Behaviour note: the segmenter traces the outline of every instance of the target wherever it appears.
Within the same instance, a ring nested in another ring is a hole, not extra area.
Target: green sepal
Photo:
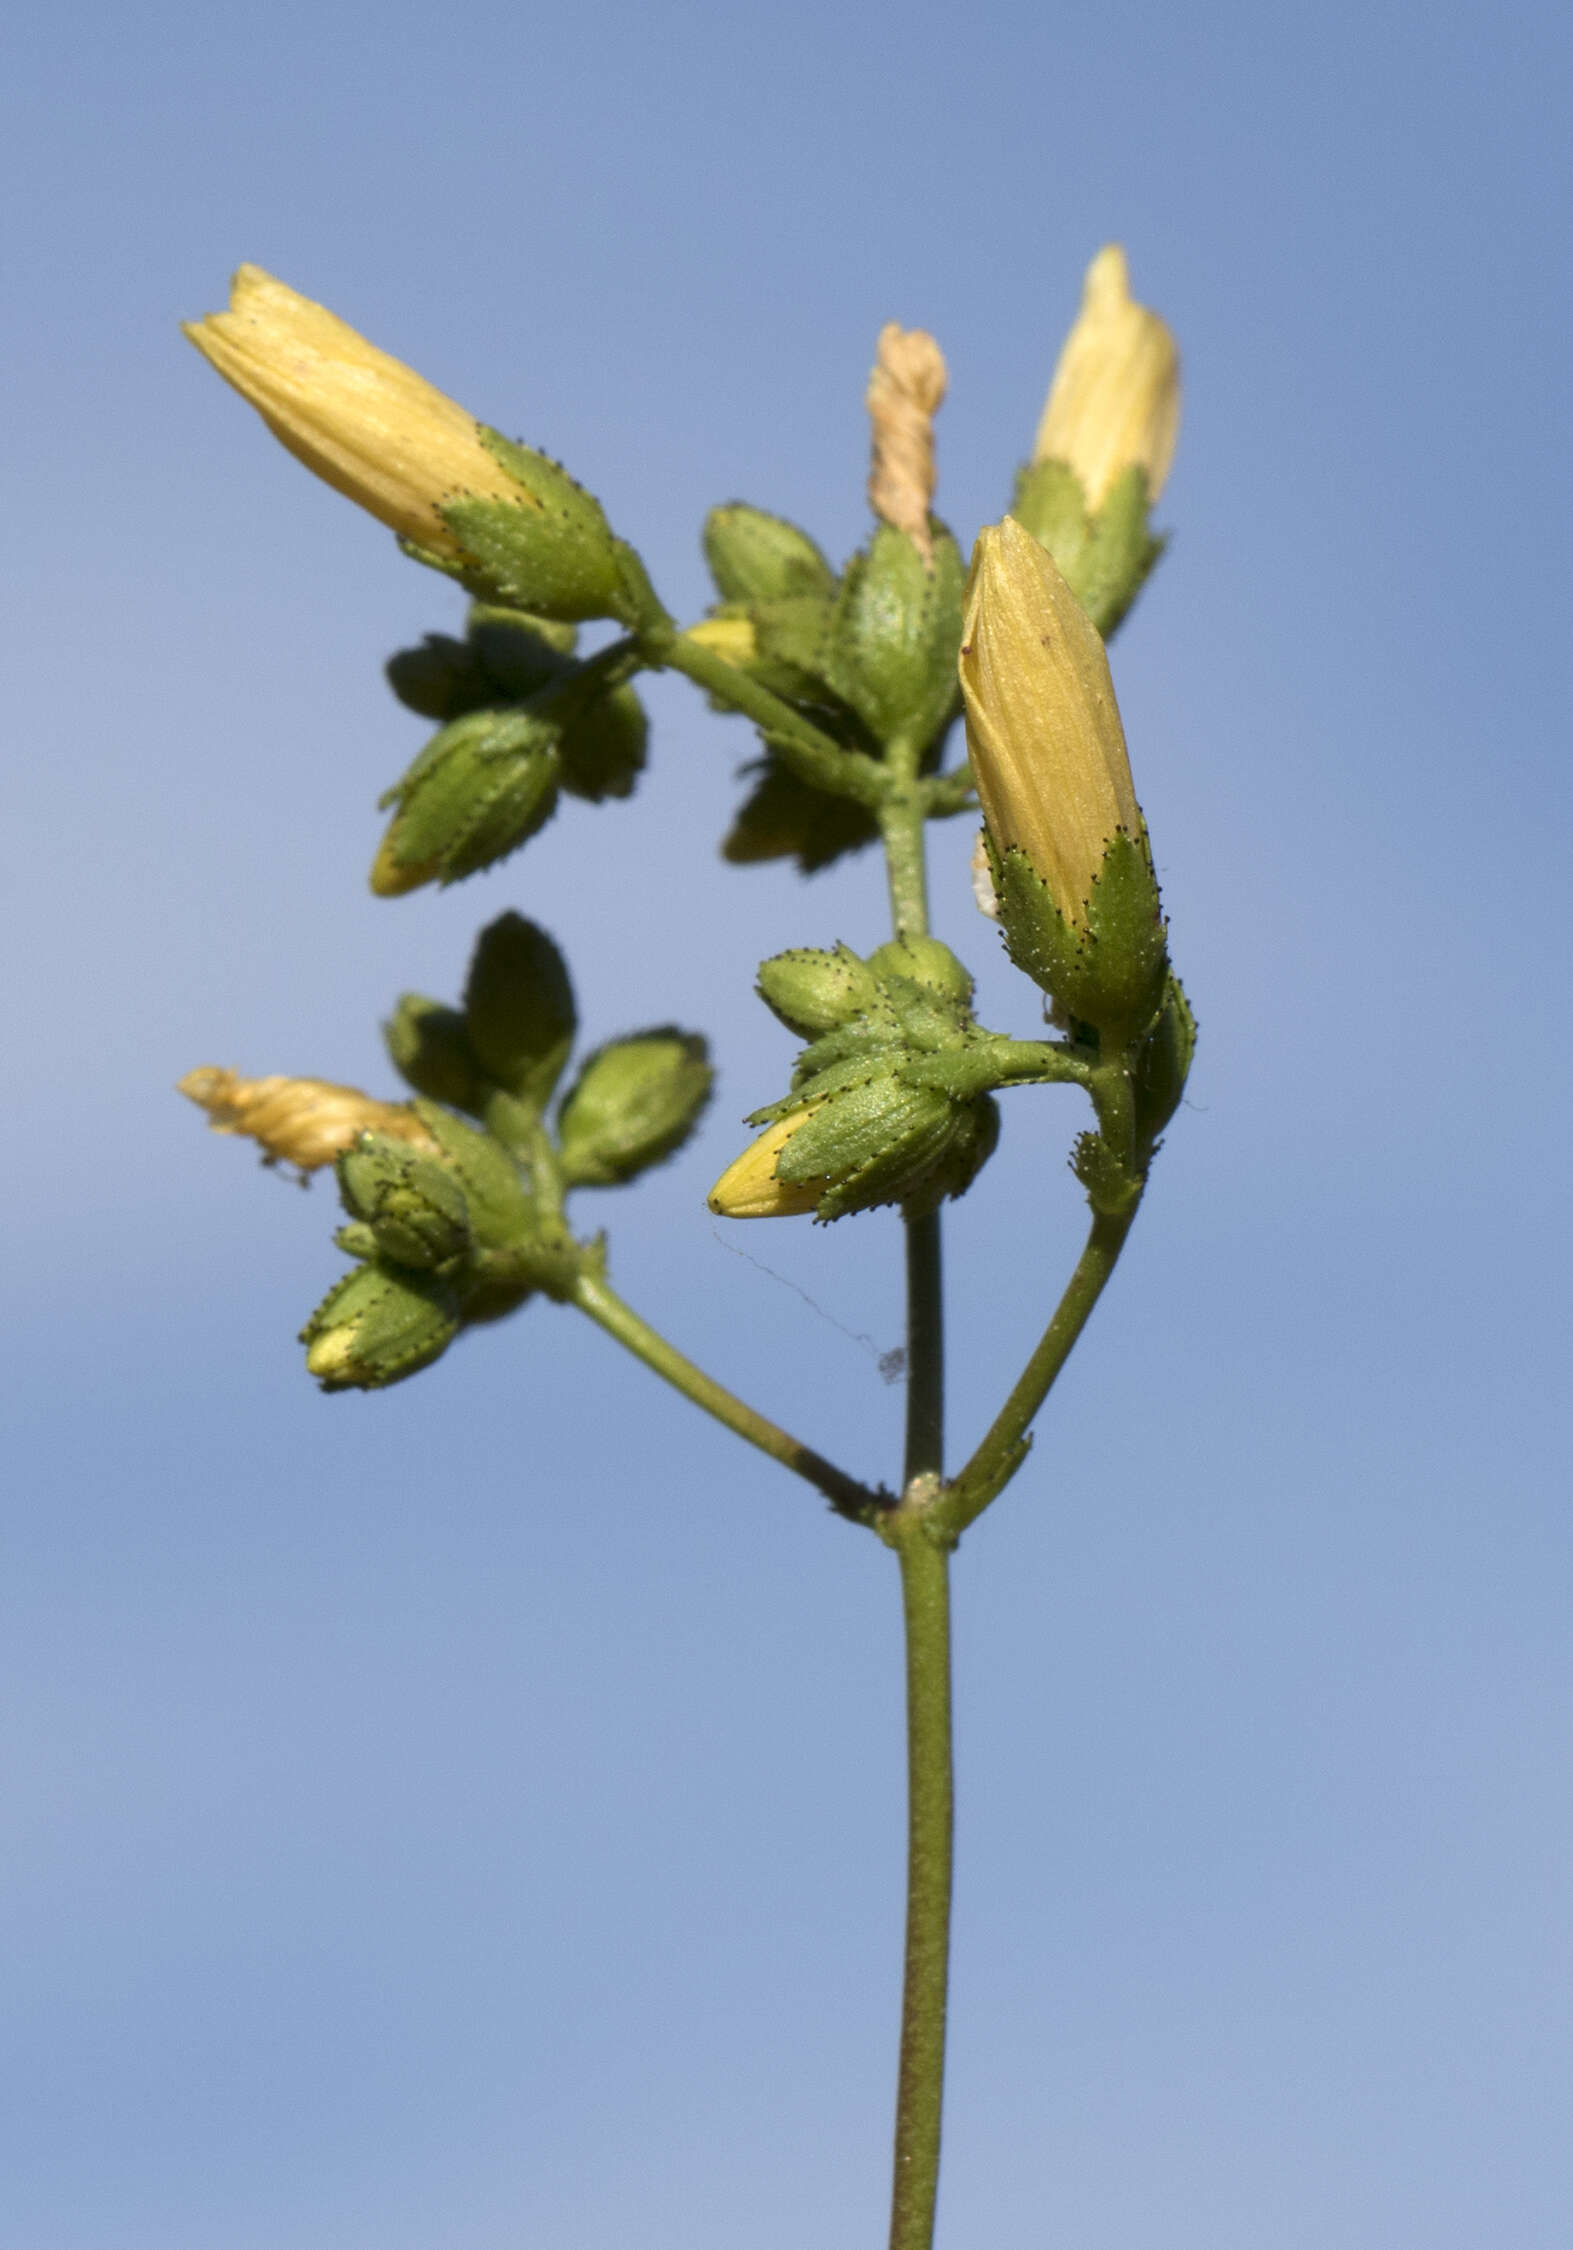
[[[704,1038],[668,1025],[605,1045],[587,1058],[559,1113],[558,1130],[564,1179],[571,1186],[609,1186],[622,1184],[675,1153],[689,1137],[711,1094],[713,1075]]]
[[[575,795],[592,802],[629,797],[645,764],[648,724],[640,698],[630,686],[622,685],[594,697],[565,727],[559,745],[562,786]]]
[[[1126,1217],[1140,1200],[1143,1184],[1141,1176],[1127,1168],[1098,1133],[1086,1132],[1079,1135],[1073,1145],[1070,1161],[1071,1168],[1086,1190],[1089,1205],[1099,1215],[1114,1218]]]
[[[1181,1102],[1194,1054],[1197,1024],[1179,979],[1169,974],[1157,1020],[1133,1058],[1132,1078],[1138,1143],[1150,1153]]]
[[[451,1284],[436,1275],[392,1268],[373,1262],[355,1267],[332,1288],[302,1329],[299,1340],[306,1345],[308,1371],[316,1375],[324,1391],[383,1388],[409,1377],[437,1359],[460,1330],[459,1300]]]
[[[415,1092],[454,1108],[478,1113],[485,1097],[462,1012],[419,994],[403,994],[382,1029],[387,1050],[396,1068]]]
[[[465,551],[460,575],[482,598],[563,622],[629,616],[628,593],[609,524],[599,503],[550,457],[510,441],[482,425],[482,442],[522,489],[518,501],[464,497],[439,504],[438,513]]]
[[[797,595],[832,595],[835,587],[835,574],[813,539],[786,519],[768,514],[739,501],[713,508],[706,517],[702,537],[706,562],[723,603],[756,603]]]
[[[1086,903],[1086,927],[1066,919],[1020,846],[990,853],[1002,931],[1011,958],[1071,1019],[1093,1026],[1117,1048],[1144,1034],[1162,998],[1167,969],[1166,934],[1147,839],[1118,832],[1110,841]]]
[[[468,1045],[485,1076],[538,1115],[549,1101],[571,1052],[577,1021],[572,988],[561,953],[546,932],[511,910],[490,923],[480,934],[469,967],[461,1022]]]
[[[849,798],[829,795],[802,782],[772,755],[743,769],[755,777],[753,789],[738,810],[721,847],[722,855],[732,865],[748,865],[786,858],[794,859],[801,874],[813,874],[878,840],[878,824],[871,810]]]
[[[810,1040],[850,1022],[878,999],[878,977],[847,947],[839,942],[831,951],[798,947],[772,957],[760,964],[756,988],[764,1002],[787,1028]]]
[[[508,1249],[529,1240],[538,1229],[534,1205],[514,1163],[498,1141],[432,1101],[417,1099],[411,1106],[441,1150],[464,1191],[473,1239],[483,1249]]]
[[[904,1085],[888,1066],[865,1071],[859,1081],[816,1095],[817,1104],[782,1149],[775,1169],[780,1180],[802,1185],[824,1182],[815,1217],[826,1223],[856,1211],[898,1202],[909,1216],[923,1216],[947,1197],[962,1194],[997,1142],[998,1110],[990,1098],[956,1104],[934,1089]]]
[[[380,803],[396,807],[373,866],[372,886],[381,896],[399,895],[433,880],[448,885],[499,861],[540,829],[556,808],[560,767],[557,721],[541,713],[492,709],[473,712],[444,726]]]
[[[936,524],[931,562],[927,564],[910,535],[882,523],[843,575],[820,665],[824,678],[883,744],[899,736],[924,750],[939,736],[955,711],[959,695],[956,672],[963,618],[966,569],[952,535]]]
[[[453,1170],[402,1140],[368,1131],[338,1157],[336,1167],[341,1199],[349,1217],[370,1229],[379,1256],[403,1267],[437,1271],[450,1269],[467,1254],[471,1239],[468,1203]]]
[[[1145,469],[1135,464],[1120,475],[1095,515],[1089,513],[1081,481],[1069,464],[1049,458],[1021,470],[1010,512],[1048,550],[1096,629],[1107,640],[1114,634],[1164,549],[1164,540],[1151,534],[1149,485]]]

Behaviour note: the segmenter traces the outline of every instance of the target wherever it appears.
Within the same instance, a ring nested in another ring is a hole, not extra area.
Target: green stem
[[[878,1527],[899,1554],[905,1635],[908,1769],[908,1864],[900,2055],[895,2122],[890,2250],[932,2250],[939,2164],[945,2059],[952,1856],[953,1782],[950,1700],[949,1540],[933,1536],[933,1514],[943,1472],[944,1352],[941,1219],[938,1211],[905,1218],[908,1370],[903,1504]],[[916,774],[918,746],[895,740],[886,747],[892,782],[879,807],[894,932],[899,939],[928,934],[924,798]]]
[[[927,879],[923,805],[919,785],[911,781],[890,785],[877,810],[885,851],[893,934],[898,938],[918,937],[928,933]]]
[[[944,1426],[944,1347],[941,1219],[937,1211],[907,1220],[905,1231],[907,1297],[907,1397],[904,1490],[918,1477],[938,1478],[942,1470]]]
[[[882,798],[889,783],[881,767],[865,753],[842,747],[778,696],[704,644],[676,631],[652,636],[645,643],[650,662],[679,671],[734,710],[753,720],[799,778],[822,790],[872,806]]]
[[[1118,1216],[1096,1214],[1085,1247],[1064,1293],[1040,1341],[996,1419],[935,1510],[937,1520],[955,1538],[990,1504],[1023,1458],[1026,1433],[1081,1332],[1113,1270],[1135,1215],[1134,1206]]]
[[[629,1307],[600,1275],[581,1270],[573,1285],[569,1300],[683,1395],[737,1435],[815,1486],[839,1513],[867,1525],[886,1510],[879,1496],[745,1403],[698,1368]]]
[[[948,1548],[932,1538],[923,1512],[908,1512],[899,1534],[890,1526],[901,1564],[905,1636],[909,1799],[907,1907],[900,2062],[896,2112],[890,2250],[932,2250],[939,2167],[945,2050],[953,1821]]]

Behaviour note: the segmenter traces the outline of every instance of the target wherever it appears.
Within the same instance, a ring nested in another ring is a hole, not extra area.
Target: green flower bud
[[[749,865],[791,857],[803,874],[816,873],[850,852],[859,851],[878,839],[878,826],[873,812],[852,799],[828,795],[809,786],[770,756],[746,770],[756,776],[752,792],[740,807],[721,846],[723,857],[733,865]]]
[[[1137,1134],[1150,1149],[1170,1121],[1182,1098],[1195,1048],[1197,1024],[1179,980],[1170,974],[1157,1021],[1136,1054],[1133,1071]]]
[[[784,1025],[811,1040],[850,1022],[878,999],[878,976],[843,944],[829,951],[804,948],[788,950],[761,963],[756,984],[761,998]]]
[[[501,696],[525,700],[569,670],[579,634],[576,626],[523,611],[477,602],[472,603],[467,618],[468,645],[483,676]]]
[[[443,722],[461,715],[488,698],[484,677],[469,645],[445,635],[427,635],[419,644],[396,651],[388,660],[385,669],[392,692],[406,707],[424,717]]]
[[[895,1057],[854,1080],[817,1096],[775,1158],[775,1177],[787,1191],[818,1186],[816,1216],[825,1223],[858,1210],[898,1202],[910,1217],[930,1212],[946,1197],[962,1194],[994,1147],[998,1132],[997,1108],[988,1096],[955,1102],[937,1088],[903,1083]]]
[[[834,573],[815,543],[794,524],[739,502],[713,508],[704,522],[703,543],[706,559],[722,601],[752,603],[796,595],[831,595],[835,585]]]
[[[463,553],[459,575],[487,599],[562,622],[630,615],[629,600],[612,532],[599,503],[548,456],[509,441],[483,426],[480,440],[517,488],[517,496],[448,499],[436,512]]]
[[[380,896],[398,896],[431,881],[454,882],[507,856],[545,823],[556,807],[559,770],[557,723],[530,710],[472,712],[444,727],[380,804],[396,808],[371,870],[371,888]]]
[[[455,1175],[442,1161],[421,1155],[407,1144],[367,1132],[339,1157],[336,1168],[345,1212],[370,1229],[379,1255],[403,1267],[437,1270],[452,1266],[470,1247],[468,1202]]]
[[[709,1098],[713,1080],[704,1038],[668,1026],[609,1044],[589,1056],[558,1117],[564,1175],[570,1185],[619,1185],[676,1152],[689,1136]]]
[[[473,1239],[481,1249],[508,1249],[531,1237],[536,1230],[536,1211],[515,1163],[499,1142],[432,1102],[418,1099],[412,1106],[456,1176],[464,1192]]]
[[[645,763],[648,725],[641,701],[631,686],[622,685],[594,698],[566,724],[559,744],[562,786],[576,796],[598,804],[608,798],[628,798]]]
[[[454,1108],[478,1112],[483,1096],[476,1060],[461,1012],[418,994],[403,994],[383,1029],[384,1042],[395,1066],[415,1092]]]
[[[466,984],[463,1019],[468,1045],[488,1078],[538,1113],[548,1103],[572,1048],[577,1021],[572,990],[561,954],[544,931],[511,911],[489,924],[477,941]]]
[[[929,935],[885,942],[868,957],[868,967],[881,979],[894,976],[911,980],[963,1006],[970,1005],[974,988],[973,978],[945,943]]]
[[[845,572],[821,662],[824,677],[882,744],[901,736],[925,750],[939,736],[956,709],[956,658],[962,635],[965,568],[953,537],[941,527],[934,536],[932,559],[928,564],[910,534],[883,523]]]
[[[307,1347],[306,1367],[326,1391],[384,1388],[413,1374],[439,1357],[456,1335],[460,1326],[458,1302],[452,1287],[434,1275],[399,1271],[371,1263],[356,1267],[336,1284],[302,1329],[300,1339]]]

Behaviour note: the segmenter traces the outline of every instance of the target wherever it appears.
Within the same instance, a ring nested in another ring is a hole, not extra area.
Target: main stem
[[[900,1558],[904,1618],[908,1768],[908,1869],[900,2055],[895,2122],[890,2250],[932,2250],[939,2170],[946,2037],[953,1822],[948,1540],[933,1537],[929,1515],[943,1475],[944,1347],[941,1221],[937,1211],[905,1219],[908,1378],[903,1500],[884,1532]],[[917,757],[892,744],[891,764],[905,769],[906,788],[889,796],[880,811],[894,931],[899,938],[923,937],[928,931],[924,811],[915,778]]]
[[[905,1633],[908,1767],[908,1878],[902,2018],[889,2250],[932,2250],[938,2182],[945,2055],[953,1824],[948,1550],[931,1538],[921,1516],[912,1518],[897,1542],[901,1570]]]

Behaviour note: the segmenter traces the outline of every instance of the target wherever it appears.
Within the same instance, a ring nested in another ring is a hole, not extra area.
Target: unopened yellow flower
[[[184,332],[222,376],[256,408],[276,437],[314,473],[401,535],[452,560],[460,555],[459,545],[437,511],[438,503],[463,496],[530,501],[483,444],[476,419],[404,364],[375,348],[337,316],[250,264],[234,275],[229,309],[185,325]]]
[[[206,1111],[213,1131],[254,1138],[270,1159],[291,1162],[304,1172],[331,1163],[367,1130],[404,1140],[438,1156],[440,1148],[409,1106],[382,1103],[356,1089],[314,1079],[273,1076],[248,1080],[221,1066],[202,1066],[185,1075],[176,1088]]]
[[[814,1110],[811,1106],[769,1126],[734,1162],[712,1188],[707,1205],[715,1214],[736,1219],[807,1214],[815,1210],[824,1192],[825,1182],[792,1183],[778,1179],[775,1168],[782,1151]]]
[[[1047,551],[1012,518],[981,532],[974,554],[959,666],[970,755],[985,822],[997,852],[1020,846],[1066,920],[1085,926],[1091,886],[1116,831],[1139,837],[1143,828],[1103,643]]]
[[[1176,445],[1180,408],[1179,359],[1174,337],[1160,316],[1131,298],[1125,253],[1112,243],[1099,251],[1086,272],[1081,310],[1063,347],[1036,437],[1032,460],[1059,459],[1075,470],[1093,512],[1126,469],[1139,464],[1146,472],[1150,499],[1156,500],[1168,475]]]
[[[685,630],[684,638],[708,649],[733,665],[748,666],[758,651],[754,624],[748,616],[721,616],[706,617]]]

